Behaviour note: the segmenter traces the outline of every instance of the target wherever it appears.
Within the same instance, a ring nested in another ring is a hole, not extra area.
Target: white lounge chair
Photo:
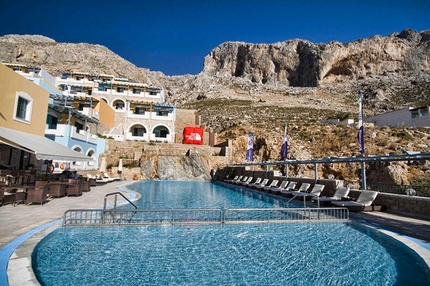
[[[255,188],[260,189],[265,187],[265,185],[266,187],[269,181],[269,179],[263,179],[263,181],[259,184],[254,185]]]
[[[269,191],[271,191],[269,190],[273,187],[276,187],[277,186],[279,181],[277,180],[272,180],[272,181],[269,185],[264,187],[264,190]]]
[[[280,185],[277,187],[272,187],[271,186],[270,191],[276,194],[278,194],[288,186],[289,181],[285,180],[283,181],[282,181]]]
[[[230,183],[231,183],[239,178],[239,176],[236,176],[232,179],[226,179],[223,181]]]
[[[332,204],[336,206],[345,207],[349,209],[351,211],[361,211],[365,210],[365,207],[371,206],[376,198],[378,194],[378,192],[374,191],[369,191],[363,190],[359,196],[356,201],[332,201]]]
[[[241,184],[246,186],[248,184],[253,180],[253,177],[248,177],[247,180],[241,182]]]
[[[336,191],[332,197],[316,197],[312,198],[314,205],[325,206],[330,206],[332,205],[331,202],[336,201],[341,201],[343,197],[344,198],[347,197],[350,191],[350,188],[348,187],[338,187],[336,190]]]
[[[110,177],[108,173],[107,172],[103,172],[102,180],[103,179],[107,180],[110,182],[116,181],[121,179],[118,177]]]
[[[235,183],[240,181],[243,177],[244,176],[236,176],[235,178],[229,181],[229,183],[235,184]]]
[[[297,190],[295,189],[298,183],[293,181],[291,181],[285,189],[281,191],[281,194],[284,196],[291,197],[292,193],[295,191],[305,192],[309,189],[310,185],[309,183],[302,183],[299,189]]]
[[[251,187],[255,186],[256,184],[260,184],[262,180],[262,178],[257,178],[255,182],[251,182],[247,184],[246,185],[246,186]]]
[[[302,192],[296,191],[292,193],[296,200],[307,200],[314,197],[319,197],[325,187],[325,185],[319,184],[315,184],[311,190],[310,192]]]
[[[243,184],[241,183],[247,180],[248,178],[248,176],[242,176],[242,178],[237,181],[234,182],[234,184],[239,185]]]

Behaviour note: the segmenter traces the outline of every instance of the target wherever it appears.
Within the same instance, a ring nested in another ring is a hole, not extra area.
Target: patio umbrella
[[[106,157],[103,157],[100,165],[100,169],[99,167],[100,172],[106,172],[107,163],[106,162]]]
[[[122,172],[123,164],[122,159],[119,159],[119,161],[118,172],[117,170],[118,174],[120,174],[121,176]]]

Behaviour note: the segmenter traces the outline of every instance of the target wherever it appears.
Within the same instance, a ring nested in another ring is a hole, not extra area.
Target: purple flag
[[[287,135],[288,129],[287,124],[286,122],[284,134],[284,138],[283,143],[281,149],[281,160],[287,160],[288,158],[288,144]]]
[[[363,155],[365,154],[364,139],[364,135],[363,116],[362,100],[362,95],[360,92],[359,97],[359,108],[358,127],[359,128],[358,131],[357,138],[360,145],[361,150],[361,154]]]
[[[254,137],[252,132],[249,132],[248,135],[248,141],[246,155],[246,160],[251,161],[253,161],[253,149]]]

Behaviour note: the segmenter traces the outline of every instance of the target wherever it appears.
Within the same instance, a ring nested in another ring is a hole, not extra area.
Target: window
[[[118,110],[123,110],[125,106],[123,102],[120,101],[115,103],[115,108]]]
[[[168,129],[166,127],[162,126],[159,126],[155,128],[153,133],[154,133],[156,138],[167,138],[167,136],[169,133]]]
[[[32,108],[33,104],[33,100],[27,93],[23,92],[17,92],[15,108],[14,117],[17,120],[29,122],[31,119]]]
[[[146,108],[144,107],[136,107],[135,110],[135,114],[145,114]]]
[[[141,93],[141,89],[139,88],[133,88],[133,94],[140,94]]]
[[[17,107],[16,116],[18,118],[25,120],[26,118],[27,107],[29,103],[29,101],[21,97],[18,98],[18,103]]]
[[[420,109],[420,116],[423,117],[427,116],[429,115],[429,111],[428,108],[422,108],[424,109]]]
[[[146,132],[145,128],[141,127],[135,127],[133,130],[133,136],[136,136],[143,137],[145,132]]]
[[[117,92],[124,92],[125,90],[125,88],[123,87],[117,87]]]
[[[82,124],[79,122],[75,122],[76,132],[79,133],[79,131],[83,129],[83,124]]]
[[[46,124],[48,125],[48,129],[55,129],[57,128],[58,118],[53,116],[50,113],[49,115],[48,113],[47,118]]]
[[[414,110],[410,112],[412,113],[411,114],[412,118],[418,118],[419,116],[418,110]]]

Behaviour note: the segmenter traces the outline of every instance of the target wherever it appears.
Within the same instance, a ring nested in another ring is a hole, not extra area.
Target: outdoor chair
[[[247,183],[246,186],[248,187],[252,187],[256,185],[257,184],[261,183],[262,179],[263,178],[258,178],[253,182]]]
[[[293,191],[298,191],[294,189],[297,187],[298,182],[292,181],[290,181],[288,185],[282,190],[281,191],[281,195],[283,196],[290,197]],[[307,183],[303,183],[301,187],[302,190],[298,190],[301,191],[305,191],[309,188],[310,184]],[[304,185],[305,184],[306,184],[308,185]],[[307,186],[307,188],[305,187]]]
[[[281,182],[280,186],[276,187],[272,187],[270,188],[270,192],[277,194],[278,194],[288,186],[289,181],[285,180]]]
[[[27,189],[27,193],[26,204],[32,204],[37,203],[42,205],[47,201],[49,193],[49,186],[50,185],[46,184],[42,187],[41,186],[35,187],[31,187]]]
[[[347,209],[350,211],[361,211],[365,210],[365,207],[368,207],[372,205],[378,194],[378,192],[374,191],[372,191],[362,190],[360,195],[359,196],[356,201],[332,201],[332,204],[336,206],[349,208]]]
[[[314,205],[323,206],[331,206],[333,201],[341,201],[342,199],[347,197],[350,191],[350,188],[348,187],[338,187],[332,197],[316,197],[312,198],[313,202]]]
[[[49,184],[49,193],[51,197],[60,198],[66,196],[66,192],[67,184],[63,182],[59,181],[51,181]]]
[[[266,191],[270,191],[271,189],[272,188],[277,186],[279,181],[277,180],[272,180],[272,181],[269,185],[264,187],[263,189]]]
[[[260,189],[265,187],[265,185],[266,187],[269,181],[269,179],[263,179],[263,181],[259,184],[254,185],[254,188]]]
[[[296,200],[307,200],[316,197],[320,196],[325,187],[325,185],[319,184],[315,184],[311,190],[310,192],[302,192],[296,191],[292,193]]]
[[[66,190],[67,196],[81,196],[82,194],[82,187],[80,181],[75,179],[70,179],[69,178],[68,183]]]
[[[249,182],[250,184],[253,179],[253,177],[247,177],[249,178],[245,181],[242,181],[241,184],[245,186],[249,184]]]

